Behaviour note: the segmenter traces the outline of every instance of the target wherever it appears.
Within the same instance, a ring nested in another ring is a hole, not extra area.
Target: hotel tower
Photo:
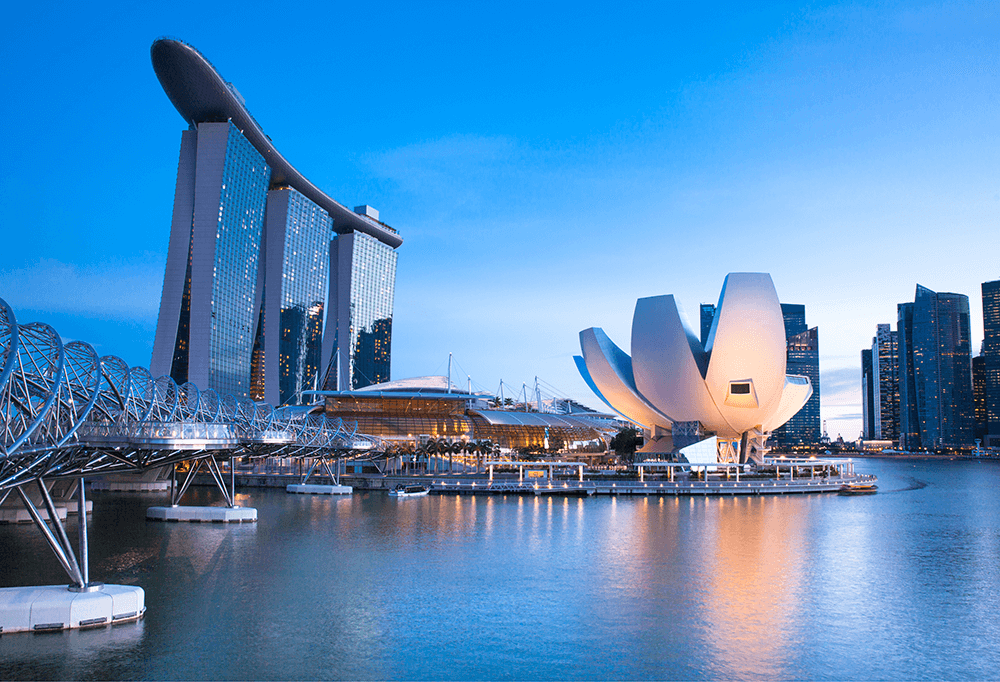
[[[302,404],[302,391],[319,389],[348,390],[388,380],[397,249],[403,241],[395,230],[378,220],[378,211],[366,205],[351,211],[319,190],[284,159],[247,109],[241,94],[194,48],[174,39],[155,40],[151,50],[153,67],[167,95],[189,126],[182,134],[167,261],[151,367],[154,376],[169,374],[179,385],[188,382],[220,394],[266,401],[275,405]]]

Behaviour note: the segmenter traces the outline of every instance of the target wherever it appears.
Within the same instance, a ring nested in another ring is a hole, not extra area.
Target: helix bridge
[[[310,472],[320,463],[330,472],[329,461],[339,458],[370,458],[387,449],[381,439],[356,433],[358,424],[300,410],[295,411],[201,389],[190,382],[179,385],[169,376],[153,377],[146,367],[131,367],[116,355],[100,357],[90,344],[76,340],[64,343],[54,328],[41,322],[19,323],[7,302],[0,298],[0,506],[15,492],[76,586],[83,590],[89,583],[86,567],[86,507],[84,478],[126,472],[140,473],[189,461],[187,480],[176,491],[172,484],[171,503],[176,506],[199,470],[206,467],[230,506],[235,506],[235,459],[274,457],[312,459]],[[79,562],[75,556],[49,493],[53,480],[78,479],[77,498],[80,521]],[[226,487],[220,462],[228,460],[233,485]]]

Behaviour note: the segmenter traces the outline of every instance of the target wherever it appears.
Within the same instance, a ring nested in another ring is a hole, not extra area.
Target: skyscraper
[[[777,445],[793,445],[818,443],[821,435],[820,404],[820,384],[818,354],[818,327],[808,329],[805,316],[805,306],[800,304],[780,304],[784,320],[787,346],[786,367],[786,374],[807,376],[812,383],[813,393],[802,409],[772,433],[773,442]]]
[[[874,390],[873,353],[871,348],[861,350],[862,384],[862,437],[866,440],[875,439],[875,409]]]
[[[981,355],[983,359],[984,385],[986,417],[986,440],[988,445],[1000,445],[1000,280],[982,283],[982,298],[984,329],[984,339]]]
[[[988,431],[985,359],[981,354],[972,358],[973,393],[974,409],[974,428],[973,432],[974,438],[984,441]]]
[[[280,404],[300,404],[303,391],[319,388],[324,371],[323,336],[331,337],[331,348],[337,348],[338,323],[322,323],[329,307],[338,321],[345,306],[375,311],[379,325],[348,313],[348,333],[339,337],[354,344],[363,332],[379,338],[350,354],[351,366],[368,361],[370,374],[388,380],[396,249],[402,242],[395,230],[379,221],[373,208],[354,213],[319,190],[285,160],[249,112],[240,93],[195,49],[176,40],[160,39],[151,46],[153,66],[168,97],[190,126],[182,136],[169,249],[151,368],[154,375],[169,374],[179,383],[190,381],[203,389]],[[343,247],[344,243],[364,245],[356,249]],[[359,254],[344,259],[345,251]]]
[[[336,264],[337,275],[330,278],[329,289],[330,309],[324,341],[323,356],[327,366],[323,388],[330,390],[351,390],[388,380],[395,273],[397,255],[394,249],[365,234],[352,233],[338,236],[330,243],[330,262]],[[370,212],[376,220],[379,214],[370,207],[363,206],[354,210]]]
[[[938,293],[917,284],[914,303],[899,304],[898,334],[901,446],[908,449],[969,446],[972,441],[974,417],[970,343],[970,327],[968,297],[952,293]]]
[[[871,352],[873,387],[873,438],[879,440],[897,440],[899,436],[898,342],[898,333],[890,329],[890,324],[877,324],[877,335],[873,339]]]
[[[707,346],[708,337],[710,333],[716,310],[715,304],[700,304],[700,334],[702,345]]]

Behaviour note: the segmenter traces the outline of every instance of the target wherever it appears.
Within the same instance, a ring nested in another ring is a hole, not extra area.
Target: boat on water
[[[389,491],[389,495],[395,497],[415,497],[428,495],[431,487],[423,485],[410,485],[406,486],[402,485],[397,485],[395,488]]]
[[[877,493],[878,489],[877,484],[869,483],[856,482],[858,483],[847,483],[840,487],[839,494],[844,495],[864,495]]]

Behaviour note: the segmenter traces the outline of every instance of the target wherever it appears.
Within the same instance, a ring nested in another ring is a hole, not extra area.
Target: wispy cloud
[[[29,310],[71,314],[100,319],[119,320],[153,320],[157,314],[162,284],[164,261],[159,254],[144,253],[131,260],[117,260],[85,265],[67,263],[52,259],[41,259],[19,268],[0,270],[0,295],[13,309],[16,317],[19,310]]]

